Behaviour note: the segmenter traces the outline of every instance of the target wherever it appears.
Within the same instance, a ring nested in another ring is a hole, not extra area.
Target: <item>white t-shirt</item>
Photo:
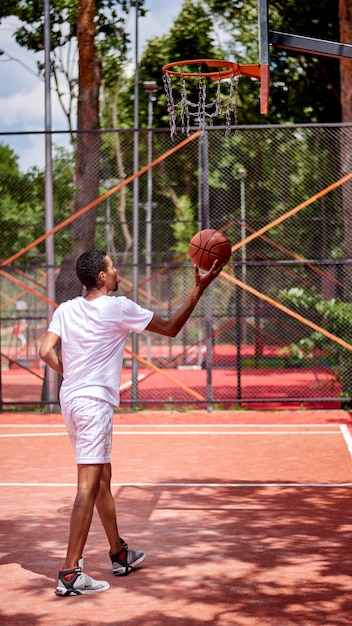
[[[120,397],[119,391],[124,347],[129,333],[133,331],[139,333],[143,331],[152,319],[153,312],[143,308],[131,300],[123,296],[101,296],[88,302],[84,297],[80,296],[63,303],[55,310],[48,330],[56,334],[61,338],[63,371],[63,380],[60,391],[60,398],[66,400],[79,396],[91,396],[105,400],[114,406],[118,406]]]

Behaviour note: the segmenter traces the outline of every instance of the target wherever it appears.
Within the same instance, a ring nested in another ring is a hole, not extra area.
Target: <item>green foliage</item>
[[[337,180],[341,166],[338,159],[331,160],[332,150],[339,154],[339,145],[332,146],[331,141],[317,147],[316,133],[310,139],[308,129],[300,138],[299,131],[290,138],[276,128],[255,146],[243,136],[230,136],[221,155],[209,146],[209,185],[210,201],[220,205],[213,210],[231,223],[233,219],[232,207],[239,206],[239,183],[237,174],[239,167],[250,168],[254,157],[256,161],[256,170],[246,182],[248,222],[259,226],[301,202],[321,188],[320,180]],[[148,40],[139,67],[139,118],[141,126],[148,127],[148,97],[143,88],[143,81],[153,80],[157,82],[156,100],[153,104],[153,127],[168,127],[168,118],[161,69],[164,64],[181,59],[202,57],[231,58],[241,63],[254,63],[258,61],[257,0],[209,0],[205,2],[185,0],[168,34]],[[272,67],[270,114],[264,120],[259,113],[259,85],[257,80],[241,78],[239,92],[239,123],[243,124],[267,121],[280,122],[332,121],[339,119],[331,99],[339,93],[338,70],[331,72],[327,63],[338,65],[336,61],[271,49]],[[125,75],[128,46],[125,25],[127,14],[135,5],[133,1],[97,0],[97,46],[102,63],[103,92],[101,106],[101,125],[106,128],[131,128],[134,124],[134,78]],[[165,238],[165,249],[182,249],[182,237],[188,242],[188,220],[193,220],[198,197],[197,159],[181,150],[175,159],[169,158],[175,165],[166,176],[162,166],[153,169],[153,199],[157,204],[152,217],[160,220],[181,219],[182,226],[172,228]],[[310,0],[308,5],[293,1],[273,0],[269,4],[270,28],[334,40],[338,40],[338,20],[337,7],[326,0],[318,5]],[[302,256],[311,249],[317,250],[317,257],[341,256],[341,232],[326,227],[326,241],[321,238],[321,229],[308,228],[316,210],[315,205],[304,210],[307,221],[292,218],[296,228],[287,231],[286,225],[279,225],[270,233],[283,241],[288,249],[295,249],[298,241]],[[43,4],[37,0],[4,0],[0,5],[0,19],[14,14],[22,21],[16,35],[20,44],[39,52],[43,47]],[[76,38],[78,0],[51,0],[52,47],[57,71],[68,71],[55,53]],[[104,137],[102,141],[101,179],[124,176],[117,168],[117,149],[114,137]],[[324,200],[327,214],[339,214],[341,208],[332,194]],[[40,192],[31,210],[27,205],[22,215],[34,220],[42,199]],[[61,206],[69,208],[74,190],[71,181],[59,194],[68,193]],[[5,193],[2,200],[4,215],[10,215],[14,198]],[[156,155],[162,153],[166,146],[153,135],[153,149]],[[121,147],[122,169],[129,166],[128,159],[129,149]],[[131,195],[127,189],[127,220],[131,220],[132,210]],[[140,180],[141,202],[146,196],[146,178]],[[38,172],[32,172],[34,186],[44,185]],[[77,88],[76,77],[70,77],[70,89],[73,93]],[[146,162],[146,149],[140,147],[141,164]],[[208,98],[213,98],[215,86],[210,84]],[[199,94],[191,89],[191,98],[196,102]],[[21,187],[31,183],[24,176]],[[277,155],[275,162],[271,157],[274,149]],[[223,124],[223,117],[214,122]]]
[[[22,46],[35,51],[43,50],[43,39],[44,19],[43,2],[36,0],[3,0],[0,4],[0,19],[14,15],[20,20],[21,24],[15,32],[15,40]],[[125,30],[126,20],[130,9],[134,6],[134,2],[126,0],[97,0],[96,21],[98,37],[102,44],[103,51],[108,52],[118,49],[126,53],[128,40]],[[50,0],[51,50],[64,46],[77,35],[78,10],[78,0]],[[143,0],[139,0],[140,15],[144,15]]]
[[[168,34],[148,40],[142,54],[139,66],[139,95],[140,99],[139,106],[141,126],[147,126],[148,116],[148,100],[143,88],[143,82],[151,80],[156,81],[158,88],[154,105],[154,127],[164,127],[168,126],[167,106],[166,97],[162,80],[162,67],[168,63],[186,59],[215,58],[221,59],[225,58],[225,51],[216,43],[213,28],[213,18],[202,2],[190,0],[184,0],[179,14],[175,20]],[[128,88],[122,100],[122,105],[124,109],[129,111],[129,119],[133,120],[134,93],[133,89],[134,77],[132,76],[128,82]],[[187,82],[190,89],[190,100],[198,102],[198,82],[191,79]],[[211,98],[215,98],[216,84],[210,82],[208,93]],[[179,100],[179,81],[175,78],[175,99]],[[218,119],[214,123],[222,123]]]
[[[280,299],[284,304],[291,305],[297,310],[301,309],[300,310],[304,311],[311,310],[316,307],[321,301],[321,295],[314,289],[310,289],[299,287],[294,287],[288,290],[283,290],[280,294]]]
[[[183,195],[178,198],[175,213],[175,221],[172,225],[172,229],[175,243],[172,248],[178,256],[179,255],[188,252],[189,243],[194,233],[194,215],[195,211],[191,204],[189,198],[185,195]]]
[[[44,199],[45,179],[44,172],[34,167],[29,172],[22,174],[18,166],[18,158],[9,147],[0,144],[0,227],[2,235],[0,241],[0,258],[5,259],[11,256],[29,244],[43,234],[45,227],[45,212]],[[73,175],[73,158],[71,154],[62,149],[58,149],[53,160],[54,214],[56,223],[60,222],[70,215],[70,205],[74,196]],[[65,232],[59,232],[55,237],[56,258],[61,259],[63,251],[69,245],[69,236],[66,228]],[[35,263],[38,253],[45,253],[45,243],[25,254],[22,259],[29,263]]]
[[[285,304],[306,317],[315,318],[315,322],[332,334],[352,345],[352,306],[350,302],[344,302],[333,299],[327,300],[316,290],[312,288],[293,288],[288,290],[283,290],[280,294],[280,300]],[[336,380],[341,382],[343,397],[352,397],[352,362],[351,351],[334,342],[321,333],[315,331],[297,343],[290,343],[290,354],[299,359],[314,358],[318,353],[329,360],[333,365]]]

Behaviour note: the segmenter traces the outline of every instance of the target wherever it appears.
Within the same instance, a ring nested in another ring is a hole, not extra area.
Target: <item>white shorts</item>
[[[69,436],[76,452],[76,464],[99,464],[110,463],[112,440],[112,427],[114,407],[110,404],[103,400],[89,397],[76,397],[68,401],[61,402],[61,408],[66,428]]]

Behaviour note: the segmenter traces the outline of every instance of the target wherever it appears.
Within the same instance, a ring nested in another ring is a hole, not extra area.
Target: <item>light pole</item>
[[[134,88],[134,127],[133,170],[136,174],[139,169],[139,154],[138,156],[139,146],[138,130],[139,124],[139,77],[138,54],[138,29],[139,7],[139,0],[136,0],[135,7],[135,65]],[[139,179],[137,176],[133,182],[133,300],[138,303],[138,292],[139,270],[138,266],[139,256]],[[138,403],[138,361],[133,357],[132,364],[132,385],[131,389],[132,405],[133,409],[137,409]],[[138,333],[132,332],[132,350],[134,354],[138,355],[139,349]]]
[[[147,190],[146,219],[146,252],[147,278],[150,278],[151,260],[151,246],[152,224],[152,194],[153,190],[152,173],[152,168],[148,169]],[[157,85],[155,81],[146,81],[143,83],[144,89],[148,96],[148,130],[149,128],[148,137],[148,163],[152,163],[152,130],[151,132],[153,121],[153,104],[156,99],[154,95],[157,89]],[[149,301],[148,305],[150,305]]]
[[[152,168],[148,169],[147,188],[146,219],[146,274],[147,308],[150,308],[151,304],[151,286],[150,282],[151,278],[152,250],[152,195],[153,189],[152,172]],[[157,83],[154,81],[145,81],[143,84],[145,92],[148,96],[148,163],[152,163],[152,135],[153,113],[153,104],[157,98],[154,95],[157,89]],[[147,360],[151,362],[151,334],[147,332]]]
[[[44,0],[44,38],[45,60],[45,226],[46,232],[51,231],[54,225],[53,186],[52,155],[52,143],[51,128],[52,124],[51,109],[51,46],[50,23],[50,0]],[[55,302],[55,268],[54,239],[53,235],[49,235],[46,240],[47,287],[47,295],[48,299],[51,303]],[[58,376],[56,372],[50,368],[46,366],[47,390],[47,396],[48,404],[45,411],[52,412],[57,411],[58,401]],[[47,304],[47,322],[50,322],[55,306],[52,304]]]
[[[114,236],[112,230],[111,214],[110,195],[106,200],[106,238],[107,244],[106,251],[109,256],[111,256],[113,249],[113,242]],[[100,180],[100,184],[107,190],[109,190],[114,186],[118,184],[118,179],[111,178],[113,179]]]

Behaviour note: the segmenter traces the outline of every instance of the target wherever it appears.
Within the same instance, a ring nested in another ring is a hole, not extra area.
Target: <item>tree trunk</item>
[[[340,63],[341,89],[341,97],[342,119],[343,122],[352,122],[352,64],[350,58],[341,58]],[[341,43],[352,44],[352,0],[339,0],[339,11],[340,39]]]
[[[347,58],[341,58],[340,63],[341,102],[342,122],[348,123],[352,122],[352,66],[351,59]],[[344,260],[352,260],[352,181],[350,180],[342,186],[341,193],[344,231]],[[339,11],[340,39],[341,43],[352,44],[352,0],[339,0]],[[352,171],[352,127],[347,127],[341,129],[341,177]],[[351,354],[344,351],[341,357],[341,383],[343,396],[351,396],[352,374],[352,369]],[[349,264],[345,264],[344,269],[344,301],[352,301],[352,278]],[[347,338],[348,342],[352,338]]]
[[[347,58],[341,58],[340,63],[341,99],[342,122],[352,122],[352,66],[351,59]],[[344,259],[352,259],[352,181],[349,181],[341,187],[344,230]],[[339,11],[340,39],[341,43],[352,44],[352,0],[339,0]],[[341,177],[352,171],[352,127],[342,128],[341,135]],[[346,265],[344,272],[344,299],[349,302],[352,298],[352,278],[349,265]]]
[[[101,64],[96,52],[95,39],[96,32],[94,20],[96,13],[96,0],[79,0],[77,34],[79,57],[79,84],[78,107],[78,132],[76,146],[76,162],[75,173],[76,193],[74,205],[74,212],[79,211],[97,197],[99,193],[99,185],[100,137],[98,132],[99,126],[99,94],[101,79]],[[57,301],[61,302],[76,296],[80,294],[82,289],[75,273],[75,260],[84,251],[94,247],[97,207],[87,213],[73,222],[71,228],[72,244],[72,251],[64,257],[56,285]]]

